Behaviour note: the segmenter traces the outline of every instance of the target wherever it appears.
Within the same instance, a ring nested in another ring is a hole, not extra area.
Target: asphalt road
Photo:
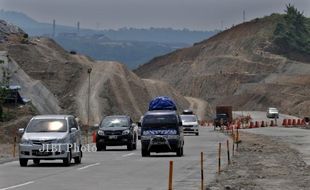
[[[205,180],[205,184],[214,179],[217,169],[217,162],[218,142],[224,143],[229,138],[224,135],[215,131],[211,128],[201,128],[200,132],[200,136],[185,136],[184,157],[176,157],[174,153],[168,154],[152,154],[151,157],[141,157],[140,150],[140,142],[137,150],[133,151],[128,151],[123,147],[108,147],[108,151],[98,152],[85,152],[83,157],[82,164],[63,167],[61,161],[42,161],[39,166],[32,165],[32,160],[28,162],[29,166],[24,168],[20,167],[17,161],[6,163],[0,165],[0,190],[17,189],[24,189],[39,190],[43,189],[48,190],[63,189],[61,190],[78,189],[96,189],[119,190],[123,189],[130,190],[154,190],[167,189],[168,185],[169,160],[174,160],[174,170],[173,185],[175,189],[187,190],[198,189],[200,185],[200,152],[204,152],[205,158],[204,164]],[[222,152],[223,158],[222,162],[224,166],[227,162],[226,151],[225,145]]]

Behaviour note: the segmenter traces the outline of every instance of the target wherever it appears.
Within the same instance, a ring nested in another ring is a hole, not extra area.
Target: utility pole
[[[53,28],[52,37],[55,37],[55,31],[56,25],[56,21],[57,20],[53,19]]]
[[[245,10],[243,10],[243,24],[245,21]]]
[[[88,82],[89,80],[88,89],[88,113],[87,124],[89,127],[89,122],[90,118],[89,120],[90,116],[90,94],[91,88],[90,77],[92,70],[92,68],[90,68],[87,70],[88,74]]]
[[[86,141],[88,145],[88,135],[89,129],[90,113],[90,96],[91,88],[90,77],[92,70],[92,68],[88,68],[87,72],[88,74],[88,96],[87,111],[87,122],[86,137]]]
[[[78,20],[77,25],[77,33],[79,36],[80,28],[80,22]]]
[[[223,20],[221,20],[221,31],[223,31],[223,27],[224,23],[223,25]]]

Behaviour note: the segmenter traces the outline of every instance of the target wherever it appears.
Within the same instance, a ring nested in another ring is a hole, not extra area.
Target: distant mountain
[[[212,36],[218,32],[217,30],[213,31],[192,31],[187,29],[179,30],[174,29],[170,28],[151,28],[147,29],[127,28],[120,28],[122,29],[114,30],[111,29],[103,30],[81,29],[79,34],[82,35],[105,34],[108,37],[114,40],[137,41],[157,42],[174,43],[182,43],[191,44],[208,38]],[[0,19],[2,19],[12,23],[20,27],[30,35],[33,36],[38,36],[48,34],[52,35],[52,23],[41,23],[36,21],[25,14],[20,12],[0,10]],[[56,35],[60,33],[77,33],[77,27],[58,25],[56,20]]]
[[[117,30],[102,30],[82,29],[78,32],[76,27],[57,25],[57,21],[56,23],[55,36],[52,35],[53,31],[53,27],[51,23],[41,23],[20,12],[8,11],[0,10],[0,19],[2,19],[18,26],[31,36],[47,36],[52,38],[64,47],[68,51],[74,50],[80,53],[85,54],[96,60],[108,60],[121,62],[127,65],[131,69],[137,68],[138,66],[147,62],[154,57],[169,53],[177,49],[190,46],[192,43],[206,39],[218,32],[216,31],[191,31],[186,29],[180,30],[176,30],[169,28],[154,28],[146,29],[124,28]]]

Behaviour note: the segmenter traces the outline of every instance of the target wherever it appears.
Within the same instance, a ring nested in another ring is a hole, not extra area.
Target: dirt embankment
[[[285,144],[277,141],[269,137],[245,133],[241,133],[242,142],[237,153],[233,159],[232,164],[225,168],[223,172],[217,177],[215,181],[208,185],[208,190],[220,190],[224,189],[237,190],[267,190],[271,189],[288,190],[305,190],[310,188],[310,167],[302,159],[299,153]]]
[[[306,115],[310,115],[310,102],[305,96],[310,93],[310,85],[309,80],[304,80],[310,77],[310,63],[306,61],[302,62],[287,58],[269,51],[269,47],[273,45],[273,33],[279,21],[283,19],[283,15],[273,14],[273,15],[243,23],[222,32],[209,39],[196,44],[192,47],[181,49],[167,55],[155,58],[149,62],[136,69],[135,72],[139,77],[165,81],[174,87],[183,95],[202,99],[210,103],[213,107],[219,104],[232,104],[237,110],[265,110],[271,106],[277,107],[283,112],[292,115],[297,115],[301,117]],[[302,80],[300,76],[304,76]]]

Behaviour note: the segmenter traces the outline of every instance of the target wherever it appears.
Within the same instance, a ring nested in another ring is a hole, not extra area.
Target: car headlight
[[[22,138],[21,140],[21,144],[32,144],[32,141],[31,140]]]
[[[130,130],[126,129],[128,130],[124,130],[122,133],[122,135],[128,135],[130,132]]]
[[[98,135],[103,136],[104,136],[104,131],[102,130],[98,130]]]

